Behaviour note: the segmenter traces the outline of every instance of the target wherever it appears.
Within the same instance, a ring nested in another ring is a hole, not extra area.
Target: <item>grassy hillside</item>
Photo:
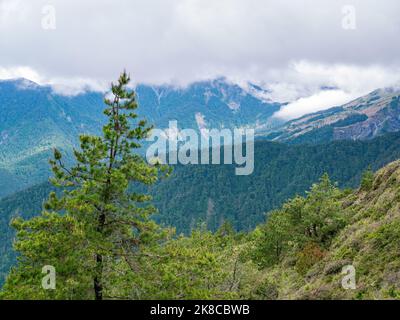
[[[288,299],[400,299],[400,161],[396,161],[377,172],[371,184],[361,188],[339,200],[340,206],[339,215],[345,221],[345,225],[330,242],[329,246],[325,249],[322,244],[314,241],[319,250],[313,250],[305,251],[300,249],[288,251],[280,262],[263,270],[263,289],[267,288],[266,292],[266,298]],[[344,289],[341,284],[343,279],[342,268],[347,265],[355,266],[356,289]],[[306,251],[308,263],[304,264],[304,255]]]

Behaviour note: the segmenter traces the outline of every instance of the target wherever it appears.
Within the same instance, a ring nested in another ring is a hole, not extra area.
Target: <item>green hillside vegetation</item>
[[[208,230],[215,231],[228,220],[236,231],[249,231],[265,220],[265,212],[278,208],[288,199],[296,195],[301,195],[322,175],[327,172],[333,181],[337,181],[341,188],[355,188],[359,183],[362,174],[370,165],[373,171],[400,157],[400,133],[393,133],[368,141],[340,141],[314,146],[292,146],[264,141],[257,141],[255,145],[255,169],[253,175],[247,176],[234,176],[234,166],[224,165],[197,165],[175,166],[170,177],[159,182],[149,188],[136,187],[136,191],[149,193],[154,197],[152,202],[159,211],[151,217],[158,223],[176,228],[177,234],[183,233],[188,234],[202,222]],[[41,184],[3,199],[0,203],[0,242],[0,275],[4,278],[10,268],[15,262],[15,254],[12,250],[13,229],[9,225],[12,218],[20,216],[27,220],[39,214],[49,193],[57,189],[48,184]]]
[[[379,171],[373,178],[369,171],[364,175],[361,187],[356,191],[349,194],[341,192],[328,183],[325,176],[319,184],[314,186],[306,198],[295,198],[288,202],[278,211],[272,214],[276,217],[254,231],[252,259],[266,270],[264,284],[268,298],[289,299],[400,299],[400,161],[396,161]],[[345,265],[353,265],[356,272],[356,288],[344,290],[340,284],[344,276],[341,272]],[[271,244],[271,238],[279,239],[280,257],[265,253]]]
[[[306,190],[325,173],[328,173],[332,180],[338,182],[341,188],[354,188],[358,186],[362,173],[369,167],[376,171],[392,161],[400,158],[400,134],[396,133],[383,136],[370,141],[338,141],[319,145],[297,146],[289,146],[282,144],[265,141],[256,142],[255,147],[254,172],[247,176],[236,176],[234,172],[235,165],[195,165],[175,166],[170,177],[150,187],[149,192],[153,197],[153,202],[160,212],[155,217],[157,222],[176,227],[178,233],[190,231],[199,221],[203,221],[209,230],[215,231],[226,221],[230,221],[235,230],[251,230],[265,219],[265,212],[278,208],[288,199],[298,194],[303,195]]]
[[[136,190],[149,192],[153,197],[153,202],[160,212],[156,217],[157,221],[176,227],[178,232],[188,232],[200,221],[205,222],[208,228],[214,231],[226,220],[230,221],[236,230],[250,230],[264,220],[264,213],[278,207],[289,198],[297,194],[303,195],[305,190],[325,172],[343,188],[354,188],[359,184],[362,172],[370,167],[375,171],[400,157],[400,133],[393,133],[367,141],[339,141],[317,145],[293,146],[265,141],[255,141],[255,168],[253,174],[246,176],[238,176],[234,174],[235,165],[173,165],[173,171],[169,178],[161,181],[147,189],[141,188]],[[51,191],[56,190],[48,183],[43,183],[2,199],[0,203],[1,216],[5,219],[16,214],[29,218],[40,210],[43,202]]]
[[[141,254],[131,261],[120,260],[108,265],[104,272],[105,286],[105,298],[110,299],[332,299],[400,299],[400,284],[399,280],[400,264],[400,160],[380,170],[372,177],[369,171],[364,175],[361,187],[354,191],[341,191],[325,174],[303,197],[297,196],[288,201],[280,208],[267,214],[268,220],[249,233],[236,233],[229,223],[224,223],[214,234],[201,225],[188,236],[173,236],[173,231],[164,229],[164,238],[158,243],[141,248]],[[90,278],[83,270],[76,270],[74,264],[59,268],[57,290],[42,290],[41,285],[41,264],[52,260],[57,250],[65,250],[70,244],[76,249],[83,240],[78,226],[66,217],[52,217],[47,226],[47,245],[51,245],[52,251],[41,257],[40,263],[29,266],[29,275],[23,260],[10,274],[0,296],[4,299],[92,299]],[[38,246],[34,251],[26,245],[35,239],[39,241],[40,233],[33,232],[33,240],[23,230],[35,223],[16,221],[20,235],[16,247],[25,255],[36,256],[42,249]],[[342,287],[342,267],[352,264],[356,271],[356,289],[346,289]],[[74,231],[67,237],[62,236],[65,229]]]

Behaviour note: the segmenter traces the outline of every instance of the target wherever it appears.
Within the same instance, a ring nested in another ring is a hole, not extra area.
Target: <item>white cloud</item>
[[[345,3],[341,1],[299,0],[136,0],[68,0],[0,0],[0,78],[22,76],[43,84],[50,84],[59,92],[72,95],[88,88],[100,91],[126,67],[135,82],[159,84],[164,83],[184,85],[193,81],[223,76],[240,83],[248,81],[263,85],[270,90],[269,96],[272,100],[292,102],[305,97],[329,97],[320,92],[322,86],[333,87],[350,97],[396,83],[400,66],[400,45],[398,39],[400,33],[399,0],[351,0],[356,10],[357,26],[355,30],[342,29],[342,8]],[[56,13],[56,30],[46,30],[42,28],[43,10],[44,5],[53,5]]]
[[[39,84],[43,84],[43,83],[40,76],[36,71],[29,67],[25,66],[7,68],[3,67],[0,66],[0,79],[6,79],[25,78],[35,82]]]
[[[388,68],[390,67],[373,66],[363,67],[351,65],[334,64],[330,65],[300,61],[291,65],[285,75],[281,76],[281,81],[271,87],[270,99],[277,101],[287,101],[291,102],[275,114],[276,118],[291,119],[299,117],[305,114],[327,109],[334,106],[338,106],[348,102],[360,96],[365,95],[378,88],[392,87],[400,85],[400,68],[396,67]]]
[[[76,95],[88,91],[106,92],[109,88],[109,82],[102,80],[104,81],[94,79],[86,78],[77,78],[55,78],[49,79],[44,81],[46,85],[50,85],[55,93],[63,95]]]
[[[400,4],[397,0],[352,0],[357,16],[357,29],[349,31],[342,28],[342,1],[298,0],[145,0],[71,0],[67,1],[29,0],[0,0],[1,15],[0,24],[0,40],[1,66],[6,67],[29,66],[47,78],[69,78],[75,77],[107,80],[114,79],[125,66],[138,81],[155,83],[172,82],[183,83],[221,75],[257,81],[267,80],[271,69],[281,70],[287,67],[291,61],[307,60],[324,64],[365,65],[400,64],[400,48],[398,37],[400,26],[398,15]],[[54,5],[56,16],[56,30],[42,30],[43,5]]]
[[[299,99],[285,106],[280,110],[274,114],[275,117],[280,118],[287,120],[297,118],[305,114],[312,113],[317,111],[324,110],[330,108],[334,106],[339,106],[357,97],[349,93],[347,93],[341,90],[328,90],[319,92],[311,96]]]

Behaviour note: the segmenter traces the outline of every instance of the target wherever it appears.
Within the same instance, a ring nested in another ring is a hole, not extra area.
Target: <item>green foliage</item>
[[[300,226],[306,237],[317,243],[319,243],[324,246],[329,245],[331,240],[345,224],[344,218],[341,214],[341,203],[342,193],[330,180],[327,174],[324,174],[321,178],[318,184],[314,184],[309,192],[308,191],[304,207],[301,211],[301,219]]]
[[[306,271],[315,263],[323,257],[323,249],[329,246],[333,238],[346,224],[345,220],[341,212],[341,200],[343,196],[342,192],[331,182],[327,174],[323,174],[318,184],[313,185],[305,198],[298,196],[287,202],[281,209],[269,214],[266,224],[257,228],[254,233],[255,243],[254,249],[251,255],[254,262],[262,268],[270,267],[281,262],[284,257],[288,255],[294,256],[297,260],[297,264],[298,270],[302,273]]]
[[[195,230],[190,237],[180,237],[168,241],[165,245],[158,248],[155,253],[149,255],[147,264],[148,268],[145,269],[144,281],[140,292],[131,297],[135,299],[191,299],[232,298],[234,295],[227,284],[229,280],[229,272],[226,263],[227,243],[220,238],[205,230]],[[126,283],[130,285],[135,284],[131,282]]]
[[[198,221],[204,221],[212,232],[218,229],[222,221],[229,220],[236,230],[242,230],[249,231],[264,221],[264,213],[278,208],[289,199],[297,195],[304,196],[307,189],[327,171],[332,180],[337,181],[340,188],[349,187],[353,188],[358,187],[362,173],[370,165],[374,170],[400,157],[400,134],[395,134],[377,138],[368,142],[352,141],[341,141],[315,146],[290,146],[264,141],[255,141],[255,166],[253,174],[246,176],[236,176],[234,172],[235,165],[176,165],[170,178],[150,187],[149,191],[153,196],[154,204],[161,212],[155,216],[156,221],[163,224],[176,227],[178,233],[189,234]]]
[[[369,191],[371,190],[373,186],[374,174],[370,167],[368,167],[368,168],[362,175],[360,188],[364,191]]]
[[[385,224],[381,226],[374,232],[368,235],[368,238],[371,239],[376,247],[383,250],[387,247],[398,247],[400,242],[400,219],[397,219],[388,224]]]
[[[266,280],[277,290],[277,299],[398,299],[399,287],[400,250],[399,208],[398,191],[400,176],[400,162],[396,161],[378,172],[373,178],[373,188],[364,192],[357,190],[353,193],[345,192],[341,194],[325,175],[308,193],[307,197],[294,199],[285,204],[281,210],[292,215],[296,223],[291,226],[297,235],[293,235],[292,243],[278,264],[266,266],[264,270]],[[342,268],[347,265],[354,266],[356,273],[356,289],[344,290],[340,284],[343,278]],[[253,250],[262,245],[257,241],[263,237],[256,237],[249,250]],[[328,229],[318,227],[320,218],[328,223]],[[259,262],[260,256],[254,255],[255,263]],[[315,233],[313,224],[317,226]]]
[[[255,235],[257,238],[257,245],[255,250],[253,253],[253,258],[260,267],[267,267],[279,263],[290,246],[290,242],[293,238],[293,230],[290,220],[290,216],[284,211],[274,211],[268,217],[268,223],[260,227],[255,231]]]
[[[14,247],[20,254],[18,266],[12,269],[7,279],[0,297],[11,299],[91,299],[93,289],[90,270],[94,269],[94,262],[92,256],[94,252],[86,249],[86,241],[83,224],[71,215],[61,216],[55,213],[44,212],[42,215],[26,221],[20,218],[13,221],[13,226],[17,231],[17,241]],[[54,266],[56,270],[56,290],[45,290],[40,287],[43,279],[42,268],[46,265]]]
[[[255,293],[256,297],[261,300],[275,300],[278,298],[279,294],[278,288],[277,288],[276,284],[275,284],[267,279],[256,288]]]

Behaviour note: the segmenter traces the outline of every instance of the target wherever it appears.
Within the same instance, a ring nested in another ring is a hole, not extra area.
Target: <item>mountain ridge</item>
[[[385,88],[375,90],[368,94],[343,105],[305,115],[299,118],[290,121],[275,130],[264,134],[269,140],[291,143],[317,143],[322,141],[343,140],[365,140],[370,139],[388,132],[396,132],[400,130],[400,88]]]

